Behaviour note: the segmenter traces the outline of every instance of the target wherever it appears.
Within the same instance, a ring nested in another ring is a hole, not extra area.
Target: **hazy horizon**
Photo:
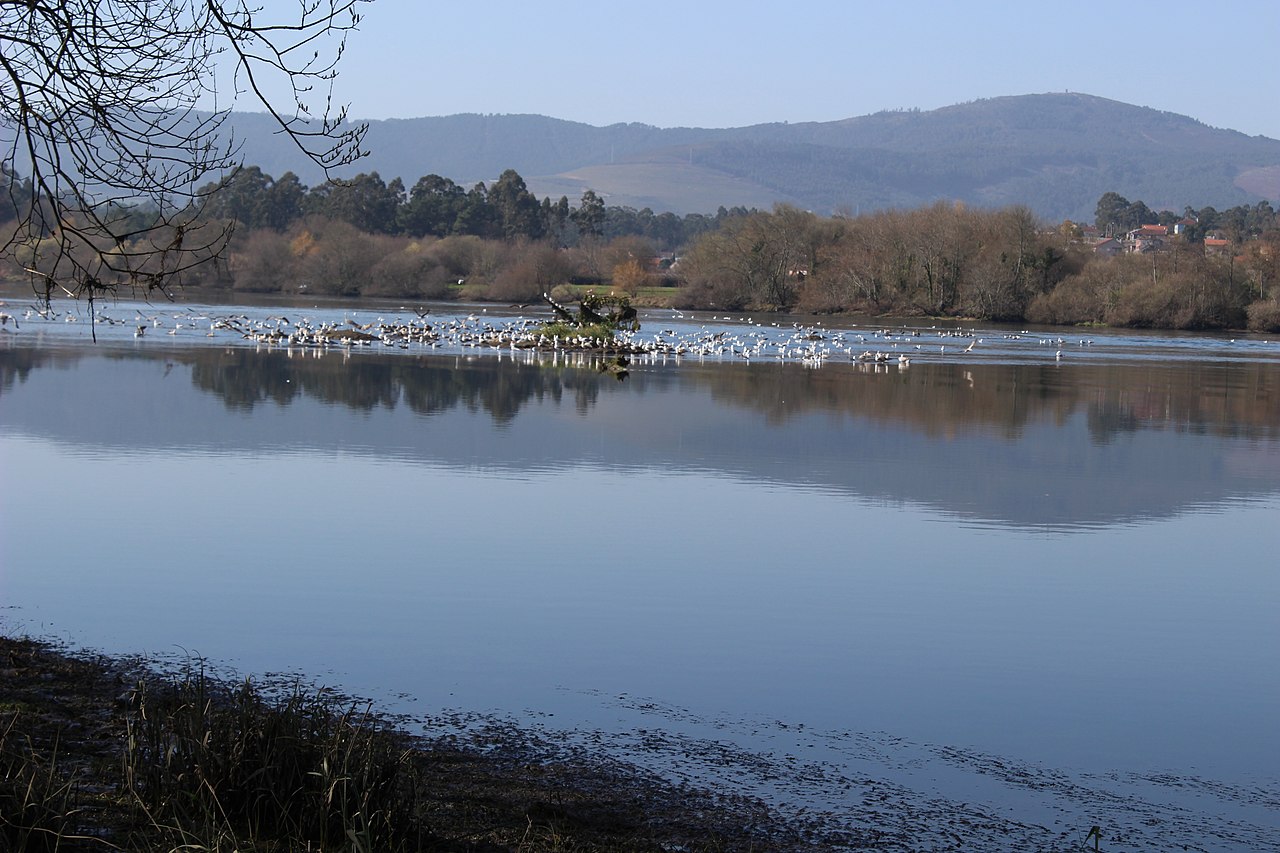
[[[600,7],[578,2],[532,5],[501,0],[488,4],[422,4],[411,0],[377,0],[359,5],[363,20],[348,42],[334,90],[334,103],[348,104],[352,119],[372,120],[476,114],[535,114],[597,126],[634,122],[661,127],[727,128],[777,122],[835,121],[893,109],[933,109],[987,98],[1069,91],[1185,115],[1211,126],[1280,140],[1280,116],[1271,94],[1280,89],[1275,37],[1280,30],[1280,5],[1248,0],[1210,11],[1195,3],[1171,2],[1151,16],[1064,12],[1060,8],[981,1],[958,5],[915,2],[879,5],[818,0],[799,0],[782,8],[752,0],[684,5],[664,0],[634,6]],[[264,0],[265,8],[280,17],[296,12],[295,2]],[[254,105],[242,97],[233,108],[252,112]]]
[[[614,126],[639,125],[660,129],[731,130],[760,125],[824,123],[854,120],[884,112],[905,112],[909,111],[928,112],[1003,98],[1061,94],[1096,97],[1141,108],[1159,109],[1142,104],[1137,104],[1104,97],[1091,92],[1072,90],[1068,92],[1012,92],[967,100],[926,109],[913,107],[887,108],[866,113],[853,114],[839,118],[805,121],[769,120],[739,125],[709,124],[658,124],[640,121],[620,121],[601,124],[544,113],[525,111],[505,111],[485,112],[474,110],[463,110],[447,113],[395,116],[381,118],[350,113],[349,122],[411,121],[421,119],[435,119],[459,116],[508,117],[528,116],[568,122],[599,128]],[[1233,127],[1223,127],[1205,122],[1197,116],[1172,110],[1159,110],[1193,119],[1216,129],[1244,133]],[[266,114],[261,110],[245,109],[236,111]],[[1280,137],[1271,137],[1266,134],[1245,134],[1249,136],[1264,136],[1280,141]]]

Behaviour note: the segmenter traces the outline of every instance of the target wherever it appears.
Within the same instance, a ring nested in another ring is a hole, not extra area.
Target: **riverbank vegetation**
[[[1000,321],[1192,329],[1223,328],[1280,329],[1274,289],[1280,257],[1280,224],[1268,207],[1267,230],[1215,253],[1177,234],[1156,250],[1107,256],[1099,255],[1074,222],[1047,229],[1024,207],[982,211],[940,203],[924,209],[827,218],[785,207],[735,218],[695,242],[680,268],[683,278],[677,304],[690,307],[711,305],[737,309],[769,307],[820,313],[853,312],[875,315],[964,317]]]
[[[525,733],[494,723],[471,743],[455,735],[412,737],[357,703],[317,690],[287,687],[281,691],[217,681],[196,666],[179,676],[163,676],[129,662],[70,655],[34,641],[0,637],[0,848],[15,853],[58,851],[250,850],[255,851],[653,851],[677,849],[691,851],[828,849],[812,836],[788,828],[760,803],[663,783],[635,769],[584,758],[546,758]]]
[[[540,300],[545,292],[568,303],[589,289],[625,294],[640,306],[967,318],[999,321],[1189,329],[1242,328],[1280,332],[1280,218],[1266,201],[1252,207],[1157,212],[1112,192],[1099,199],[1095,226],[1040,223],[1028,208],[978,209],[942,202],[924,208],[825,217],[780,204],[771,211],[721,209],[713,216],[673,214],[608,206],[589,189],[577,205],[533,197],[518,174],[509,169],[492,184],[465,189],[438,175],[423,176],[408,191],[398,178],[386,183],[375,173],[308,190],[289,172],[277,180],[250,166],[230,177],[200,214],[216,230],[235,229],[227,251],[186,272],[184,284],[233,292],[362,296],[412,300],[457,299],[525,304]],[[1146,224],[1163,231],[1158,241],[1131,236]]]

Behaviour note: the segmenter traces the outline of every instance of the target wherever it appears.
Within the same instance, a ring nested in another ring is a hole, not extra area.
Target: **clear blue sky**
[[[985,97],[1070,90],[1188,115],[1211,125],[1280,139],[1280,2],[1265,0],[1209,4],[1174,0],[1151,4],[1043,2],[913,2],[909,0],[795,0],[765,3],[752,0],[647,0],[643,2],[529,0],[377,0],[362,6],[364,21],[351,37],[335,92],[354,118],[420,117],[464,112],[541,114],[598,125],[633,121],[662,126],[725,127],[775,121],[827,121],[896,108],[929,109]],[[296,0],[268,0],[269,5],[296,6]]]

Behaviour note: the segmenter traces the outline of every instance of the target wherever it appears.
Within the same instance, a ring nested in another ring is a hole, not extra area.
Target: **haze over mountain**
[[[437,173],[465,186],[494,180],[504,169],[516,169],[536,196],[576,200],[591,187],[611,204],[679,213],[712,213],[720,206],[769,208],[781,201],[823,214],[918,207],[941,199],[986,207],[1025,204],[1046,220],[1092,220],[1098,197],[1112,190],[1157,210],[1209,206],[1221,208],[1280,199],[1280,141],[1207,126],[1192,118],[1076,92],[991,98],[929,111],[891,111],[831,122],[764,124],[738,128],[661,128],[640,124],[590,125],[534,115],[463,115],[370,121],[366,145],[370,154],[348,173],[377,171],[385,181],[399,176],[409,188],[423,175]],[[246,161],[274,176],[293,170],[309,185],[323,178],[271,130],[266,115],[239,113],[232,118]]]

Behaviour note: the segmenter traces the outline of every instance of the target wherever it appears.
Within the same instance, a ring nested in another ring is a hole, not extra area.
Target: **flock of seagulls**
[[[979,356],[986,350],[1006,352],[1011,345],[1031,343],[1058,363],[1063,360],[1070,344],[1062,338],[1039,337],[1030,332],[1000,333],[952,328],[891,326],[828,329],[819,324],[758,322],[750,316],[705,315],[658,309],[643,318],[644,332],[619,332],[612,340],[584,335],[552,338],[542,330],[549,316],[491,317],[486,311],[435,318],[429,312],[408,310],[364,321],[330,311],[327,318],[280,314],[253,317],[246,313],[220,314],[211,309],[163,312],[135,309],[122,315],[101,309],[89,319],[77,304],[67,311],[29,307],[21,319],[34,324],[91,322],[102,332],[115,328],[114,337],[204,337],[222,342],[239,341],[262,347],[321,352],[337,349],[379,348],[443,350],[453,352],[474,350],[612,356],[661,359],[676,358],[797,362],[815,368],[831,362],[849,362],[866,367],[907,369],[915,358],[938,359]],[[20,329],[18,316],[0,311],[0,329]],[[1090,347],[1094,341],[1081,338],[1077,346]]]

